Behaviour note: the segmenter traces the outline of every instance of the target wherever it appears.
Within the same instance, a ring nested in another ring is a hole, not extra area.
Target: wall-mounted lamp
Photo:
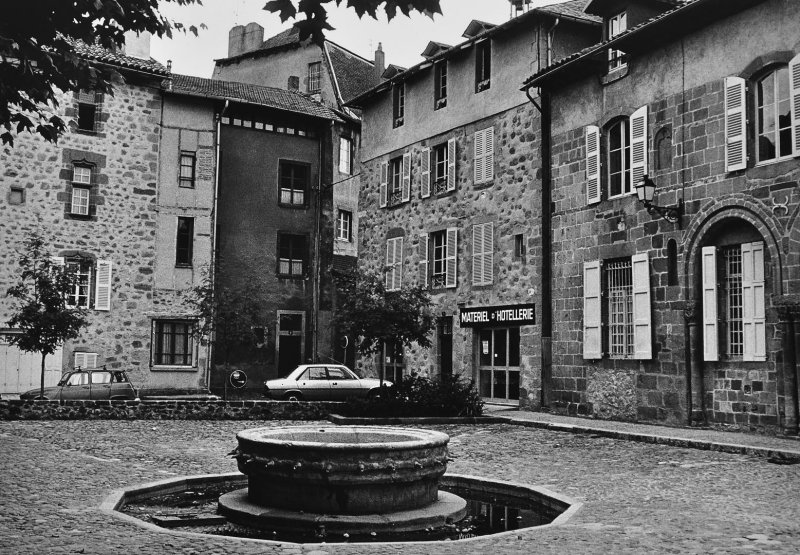
[[[677,205],[665,207],[659,206],[652,203],[654,196],[656,185],[645,173],[640,181],[635,184],[638,200],[647,208],[649,214],[657,213],[662,217],[672,223],[678,222],[683,214],[684,208],[684,202],[681,198]]]

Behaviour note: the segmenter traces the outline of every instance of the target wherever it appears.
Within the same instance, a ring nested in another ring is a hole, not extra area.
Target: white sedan
[[[361,378],[345,366],[325,364],[305,364],[298,366],[284,378],[269,380],[265,382],[264,392],[266,397],[279,400],[339,401],[353,397],[366,397],[379,395],[380,389],[380,380],[371,378]],[[383,381],[384,386],[392,386],[391,382]]]

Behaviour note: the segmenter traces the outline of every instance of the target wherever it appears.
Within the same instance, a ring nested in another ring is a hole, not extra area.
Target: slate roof
[[[227,100],[273,108],[330,120],[343,121],[336,113],[325,105],[310,98],[297,91],[288,90],[270,87],[177,74],[172,74],[171,85],[168,81],[165,87],[167,91],[177,94]]]
[[[345,103],[374,86],[378,80],[375,75],[374,63],[361,57],[331,41],[326,41],[326,49],[341,96],[341,101]]]
[[[168,69],[163,65],[157,61],[151,58],[147,60],[110,51],[96,45],[89,45],[81,41],[66,37],[65,40],[70,43],[76,53],[85,59],[115,66],[164,76],[169,75]]]

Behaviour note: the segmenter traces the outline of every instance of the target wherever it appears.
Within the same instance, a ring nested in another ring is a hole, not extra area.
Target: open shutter
[[[717,278],[716,247],[710,246],[702,248],[702,318],[704,361],[717,361],[719,357],[719,342],[717,316]]]
[[[474,183],[480,183],[483,181],[484,169],[485,143],[483,131],[476,131],[474,134]]]
[[[484,130],[485,137],[484,140],[484,177],[483,181],[490,181],[493,179],[494,161],[494,129],[492,127]]]
[[[586,174],[586,203],[589,204],[600,202],[600,149],[599,145],[600,129],[596,126],[591,125],[586,127],[585,138]]]
[[[632,266],[633,317],[634,347],[634,359],[652,360],[652,335],[650,281],[649,260],[647,252],[632,256]]]
[[[631,159],[631,183],[632,189],[642,178],[642,176],[648,174],[648,113],[647,106],[643,106],[635,111],[630,117]]]
[[[473,225],[472,250],[472,285],[482,285],[483,275],[484,271],[483,266],[484,262],[483,251],[484,242],[483,240],[484,228],[483,224]]]
[[[112,262],[105,260],[98,260],[96,267],[96,277],[95,310],[109,311],[111,302],[112,266]]]
[[[744,243],[741,247],[742,253],[743,335],[743,361],[761,361],[766,360],[765,298],[764,279],[764,242]]]
[[[725,92],[725,159],[726,171],[732,171],[746,168],[747,159],[745,113],[746,104],[745,99],[745,80],[739,77],[727,77],[724,82]]]
[[[395,239],[394,258],[394,288],[398,290],[402,288],[403,259],[403,237],[399,237]]]
[[[73,368],[76,369],[80,368],[83,369],[87,368],[87,364],[86,357],[87,353],[83,352],[74,352],[74,364]]]
[[[800,53],[789,62],[790,88],[791,122],[793,153],[794,156],[800,156]]]
[[[599,259],[594,261],[585,262],[583,268],[583,283],[584,295],[583,318],[583,358],[587,360],[596,360],[602,358],[601,326],[601,284],[600,277],[601,267]]]
[[[385,289],[389,291],[394,289],[394,239],[388,239],[386,245],[386,250],[385,265],[386,269],[385,274]]]
[[[428,278],[429,274],[428,269],[429,260],[428,247],[428,233],[421,233],[419,237],[419,281],[421,286],[427,288],[428,286]]]
[[[447,188],[446,186],[447,191],[454,191],[456,188],[456,139],[452,138],[448,140],[447,147]]]
[[[430,173],[431,152],[430,148],[422,148],[421,157],[421,190],[420,194],[421,198],[426,198],[430,197],[431,191],[431,171]]]
[[[411,181],[411,153],[407,153],[403,155],[402,164],[402,201],[406,202],[410,200]]]
[[[97,368],[97,363],[98,353],[85,353],[85,358],[86,368]]]
[[[446,232],[446,246],[445,253],[446,275],[445,288],[455,288],[457,284],[457,228],[448,228]]]
[[[387,199],[388,191],[387,187],[388,177],[388,162],[382,162],[380,168],[380,177],[379,206],[382,208],[387,206]]]

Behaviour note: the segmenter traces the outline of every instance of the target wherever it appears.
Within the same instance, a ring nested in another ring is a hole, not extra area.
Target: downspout
[[[212,219],[211,240],[211,257],[210,261],[209,272],[212,295],[212,308],[213,302],[215,283],[216,263],[217,227],[218,205],[219,177],[220,173],[221,131],[221,120],[229,108],[229,100],[225,100],[224,106],[220,113],[215,116],[216,124],[214,194],[212,207],[213,213]],[[210,390],[210,380],[213,338],[213,330],[212,336],[208,338],[206,369],[206,390]]]
[[[547,31],[546,35],[547,45],[547,66],[551,66],[553,62],[552,58],[553,50],[553,39],[555,28],[560,24],[560,18],[556,18],[551,28]]]
[[[318,144],[318,175],[317,194],[315,212],[315,223],[312,278],[312,361],[317,363],[318,357],[320,286],[321,267],[320,260],[320,242],[322,207],[323,187],[323,172],[325,169],[324,158],[323,137]],[[329,131],[328,136],[332,142],[334,123],[332,120],[329,125]]]

